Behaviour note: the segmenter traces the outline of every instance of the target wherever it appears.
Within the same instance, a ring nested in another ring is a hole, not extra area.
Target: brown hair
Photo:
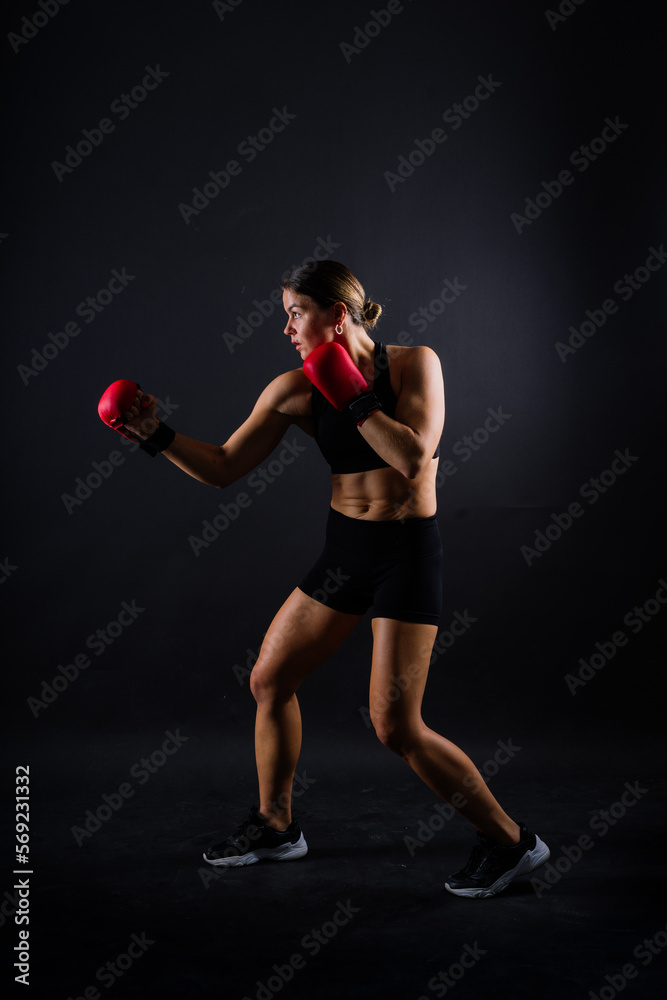
[[[354,323],[369,329],[375,326],[382,312],[382,307],[377,303],[367,300],[362,285],[346,266],[336,261],[324,260],[305,264],[297,267],[286,276],[282,283],[282,288],[290,290],[298,294],[306,295],[313,299],[320,308],[327,308],[340,301],[344,303]]]

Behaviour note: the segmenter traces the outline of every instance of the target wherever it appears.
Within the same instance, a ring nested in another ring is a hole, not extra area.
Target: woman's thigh
[[[264,638],[257,661],[251,675],[251,686],[255,695],[270,689],[288,695],[294,692],[303,680],[334,653],[364,616],[337,611],[315,600],[296,587],[275,616]]]
[[[371,717],[376,729],[404,728],[421,723],[421,706],[434,642],[437,635],[437,625],[405,622],[387,618],[374,618],[373,623],[373,651],[369,703]]]

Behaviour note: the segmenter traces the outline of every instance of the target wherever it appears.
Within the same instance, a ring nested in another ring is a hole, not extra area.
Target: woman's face
[[[303,361],[313,349],[326,342],[332,341],[335,337],[333,313],[333,309],[322,309],[308,296],[285,289],[283,293],[283,303],[288,319],[284,332],[291,340]]]

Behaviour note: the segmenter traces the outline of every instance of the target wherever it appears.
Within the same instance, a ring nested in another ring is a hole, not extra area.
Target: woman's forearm
[[[416,478],[428,465],[433,455],[434,448],[428,453],[424,439],[408,426],[397,421],[382,411],[376,411],[367,418],[358,430],[377,454],[408,479]]]
[[[205,484],[221,488],[230,484],[234,479],[225,460],[223,447],[199,441],[176,432],[173,442],[161,453],[175,465],[194,478]]]

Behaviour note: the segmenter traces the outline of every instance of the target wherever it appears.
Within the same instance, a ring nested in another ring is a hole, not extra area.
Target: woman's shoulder
[[[414,391],[419,391],[427,385],[437,385],[442,383],[443,376],[439,357],[433,349],[424,345],[406,346],[387,344],[386,351],[389,378],[393,392],[397,399],[401,392],[408,386]]]
[[[432,348],[426,345],[407,346],[388,344],[386,350],[389,363],[403,369],[436,366],[441,366],[440,358]]]
[[[262,394],[273,409],[295,416],[310,413],[310,401],[312,385],[301,368],[297,368],[283,373],[275,377],[267,386]]]

